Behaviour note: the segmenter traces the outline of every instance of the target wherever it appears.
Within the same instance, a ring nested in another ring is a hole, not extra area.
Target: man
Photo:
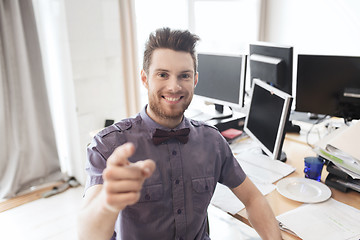
[[[209,239],[206,229],[207,223],[207,209],[217,182],[224,184],[229,187],[240,200],[245,204],[251,224],[263,239],[281,239],[276,219],[264,197],[246,176],[234,157],[226,141],[214,127],[184,117],[184,113],[191,101],[198,79],[195,46],[199,38],[187,31],[173,31],[167,28],[163,28],[150,35],[145,49],[141,81],[148,91],[149,104],[135,117],[123,120],[105,129],[96,135],[88,150],[88,178],[84,200],[84,206],[79,216],[79,239],[192,239]]]

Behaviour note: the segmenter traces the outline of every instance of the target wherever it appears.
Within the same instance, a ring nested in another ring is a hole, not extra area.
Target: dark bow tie
[[[176,139],[182,143],[184,144],[187,143],[190,130],[189,128],[183,128],[183,129],[167,131],[159,129],[156,129],[156,130],[153,135],[153,137],[152,139],[155,145],[158,145],[170,139]]]

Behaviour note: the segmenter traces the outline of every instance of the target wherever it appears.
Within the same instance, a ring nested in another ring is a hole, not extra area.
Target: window
[[[149,34],[159,28],[164,27],[169,27],[175,29],[188,29],[188,6],[187,4],[188,0],[151,0],[153,1],[145,0],[135,0],[135,9],[137,29],[138,51],[138,55],[139,69],[142,69],[142,65],[144,46]],[[144,86],[140,89],[141,105],[142,107],[148,102],[147,96],[147,92]],[[139,74],[139,82],[140,80],[140,72]]]
[[[145,0],[135,0],[135,6],[138,42],[138,51],[139,69],[142,69],[142,60],[145,41],[148,37],[149,33],[160,27],[168,27],[178,29],[188,29],[198,35],[201,39],[197,48],[198,52],[225,54],[247,54],[249,43],[259,40],[260,26],[260,16],[262,0],[155,0],[151,1]],[[146,88],[141,88],[141,102],[143,106],[147,101],[147,97]]]
[[[246,54],[248,51],[248,44],[259,39],[261,0],[190,0],[190,8],[191,29],[202,38],[198,48],[198,52],[226,54]]]

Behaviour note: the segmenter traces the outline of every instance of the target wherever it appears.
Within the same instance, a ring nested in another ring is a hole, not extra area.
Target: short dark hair
[[[164,27],[156,30],[155,32],[150,34],[148,40],[145,45],[143,60],[143,69],[147,74],[149,71],[149,67],[151,63],[152,53],[153,55],[154,50],[162,48],[169,49],[176,51],[182,51],[190,53],[194,63],[194,75],[197,71],[197,57],[196,53],[195,48],[197,41],[201,39],[196,35],[191,33],[187,30],[172,30],[168,27]]]

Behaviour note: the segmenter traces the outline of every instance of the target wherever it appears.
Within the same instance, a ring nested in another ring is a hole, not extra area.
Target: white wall
[[[103,127],[105,119],[113,119],[117,121],[125,117],[123,84],[121,62],[120,32],[118,7],[118,0],[65,0],[65,5],[70,51],[78,119],[83,165],[86,157],[85,149],[90,140],[89,132]],[[356,0],[263,0],[266,8],[265,13],[264,39],[261,40],[290,45],[294,46],[295,52],[304,53],[351,55],[360,55],[360,1]]]
[[[86,156],[86,147],[90,140],[89,133],[103,127],[106,119],[112,119],[118,121],[125,117],[123,82],[121,64],[121,57],[119,15],[119,9],[118,0],[65,0],[66,16],[73,75],[78,123],[79,125],[82,164],[84,167]]]
[[[315,54],[344,55],[349,55],[360,56],[360,1],[356,0],[265,0],[266,9],[264,40],[266,41],[294,46],[294,51],[298,53]]]

